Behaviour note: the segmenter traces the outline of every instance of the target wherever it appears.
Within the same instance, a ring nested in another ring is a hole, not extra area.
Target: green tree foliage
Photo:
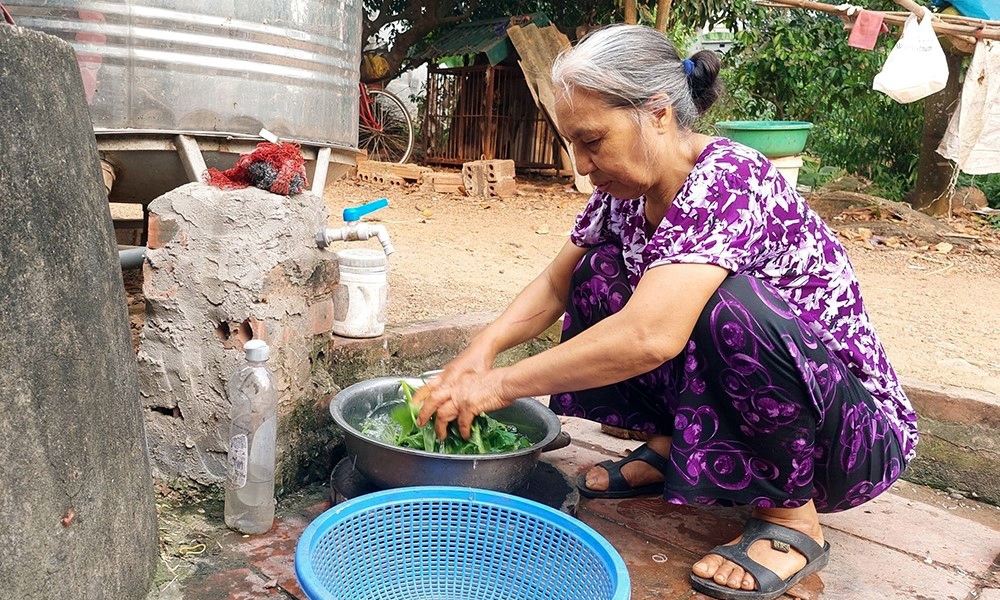
[[[362,45],[366,50],[375,45],[387,62],[389,79],[398,73],[414,50],[425,46],[435,33],[455,24],[469,19],[479,4],[479,0],[363,0]]]
[[[476,0],[364,0],[363,36],[369,42],[377,37],[379,45],[386,47],[391,72],[419,66],[406,59],[418,54],[438,37],[448,32],[455,23],[470,20],[481,20],[536,13],[542,13],[572,38],[579,27],[588,28],[622,21],[622,0],[577,0],[573,2],[537,0],[501,0],[486,2]],[[751,5],[752,0],[736,0],[729,2],[718,0],[676,0],[673,4],[671,19],[672,26],[690,29],[700,27],[708,23],[721,23],[734,28]],[[639,0],[638,12],[642,22],[652,26],[656,13],[656,0]]]
[[[547,15],[551,21],[567,31],[580,26],[598,26],[622,21],[622,0],[577,0],[573,2],[534,0],[508,0],[484,3],[475,12],[475,18],[493,18],[509,15],[527,14],[539,12]],[[696,28],[712,23],[720,23],[734,27],[743,13],[751,4],[748,0],[725,1],[721,0],[674,0],[671,11],[671,23]],[[655,20],[657,2],[653,0],[638,0],[637,5],[640,22],[651,26]]]
[[[839,19],[806,11],[753,7],[746,15],[746,20],[737,35],[737,46],[725,56],[723,75],[729,90],[729,96],[709,118],[801,120],[815,123],[806,150],[826,163],[873,180],[882,195],[898,200],[911,187],[915,178],[923,119],[923,102],[900,105],[872,88],[872,82],[897,38],[893,35],[882,35],[873,52],[847,46],[848,33]]]
[[[539,13],[543,13],[554,23],[565,30],[572,30],[581,25],[605,24],[613,21],[617,9],[614,0],[580,0],[575,2],[526,0],[510,0],[503,2],[486,2],[475,11],[474,17],[480,19],[499,18],[505,16]]]
[[[723,24],[735,33],[737,45],[723,57],[723,79],[729,91],[705,119],[707,125],[719,120],[789,119],[814,122],[806,151],[825,165],[869,178],[876,184],[878,194],[900,200],[915,182],[923,120],[923,101],[901,105],[870,87],[898,36],[899,28],[881,36],[873,52],[847,46],[848,33],[839,19],[826,14],[758,6],[751,0],[675,0],[671,9],[670,36],[681,50],[690,45],[692,32],[707,24]],[[397,17],[397,28],[438,20],[438,24],[417,39],[412,34],[403,38],[413,54],[459,19],[483,19],[542,12],[571,36],[578,26],[588,27],[621,21],[621,0],[578,0],[574,2],[527,0],[478,1],[442,0],[430,3],[413,0],[365,0],[368,18],[366,32]],[[639,0],[639,16],[644,22],[655,18],[655,0]],[[866,5],[871,10],[899,10],[893,0],[874,0]]]

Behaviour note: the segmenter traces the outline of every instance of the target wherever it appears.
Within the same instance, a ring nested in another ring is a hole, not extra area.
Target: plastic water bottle
[[[274,493],[277,410],[277,392],[273,372],[265,365],[269,355],[269,348],[265,341],[255,339],[244,344],[246,362],[233,376],[228,383],[227,392],[231,402],[231,419],[224,515],[226,525],[232,529],[248,534],[265,533],[272,527],[275,507]]]

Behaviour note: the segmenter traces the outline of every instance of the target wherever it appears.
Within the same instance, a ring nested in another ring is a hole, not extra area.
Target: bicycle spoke
[[[371,91],[366,107],[363,100],[359,122],[359,147],[367,151],[370,159],[389,162],[404,162],[408,159],[413,147],[413,134],[411,120],[402,102],[390,93],[383,91]]]

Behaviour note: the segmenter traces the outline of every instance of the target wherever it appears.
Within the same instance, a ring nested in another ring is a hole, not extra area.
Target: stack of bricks
[[[480,160],[463,164],[462,175],[464,186],[467,194],[472,197],[501,198],[510,197],[516,192],[515,169],[514,160]]]
[[[410,164],[392,163],[358,159],[356,168],[357,178],[364,181],[380,184],[396,185],[401,186],[417,182],[426,174],[431,172],[431,168]]]

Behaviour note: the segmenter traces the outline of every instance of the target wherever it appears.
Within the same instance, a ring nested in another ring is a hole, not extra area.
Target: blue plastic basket
[[[311,600],[626,600],[630,599],[630,579],[623,560],[616,550],[592,528],[568,515],[541,504],[504,493],[462,487],[426,486],[392,489],[361,496],[328,509],[308,526],[296,544],[295,567],[299,584]]]

